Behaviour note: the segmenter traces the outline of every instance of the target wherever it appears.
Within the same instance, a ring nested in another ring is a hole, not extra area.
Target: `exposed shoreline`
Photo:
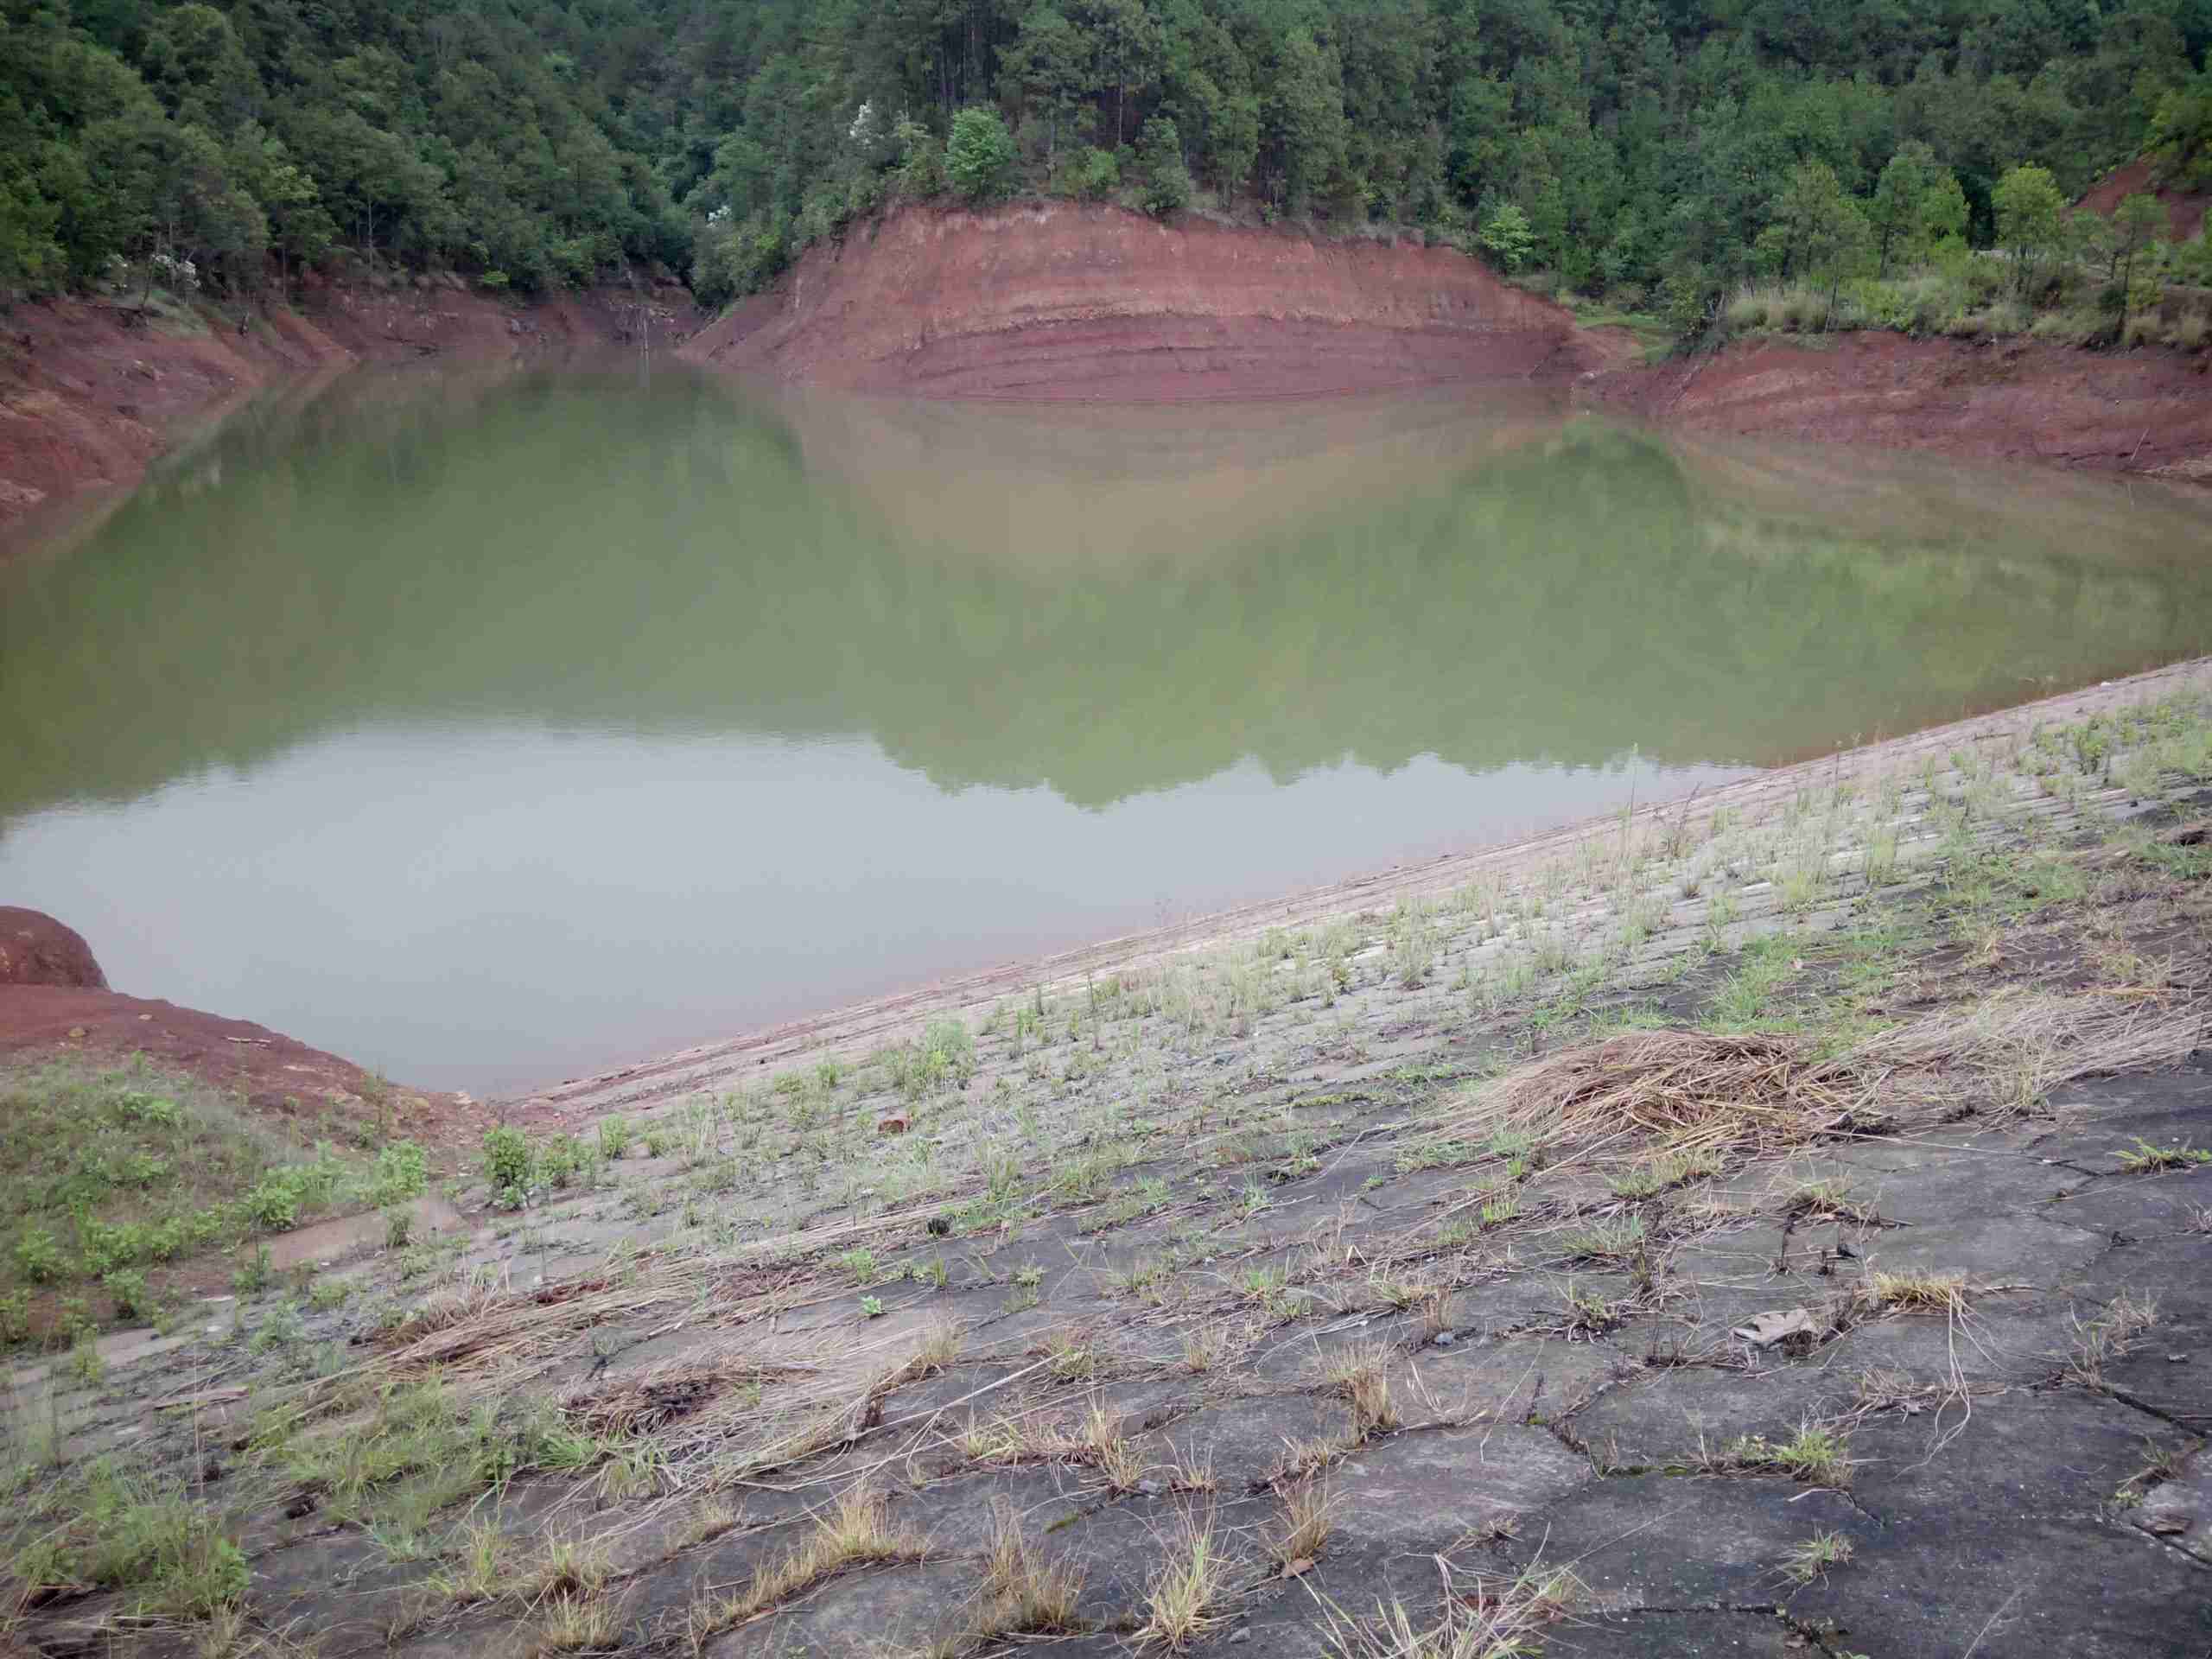
[[[494,368],[651,344],[686,361],[771,384],[925,398],[1121,405],[1275,400],[1458,387],[1545,385],[1666,429],[1707,435],[1747,433],[2202,481],[2212,476],[2212,357],[2156,348],[2105,353],[2026,340],[1974,342],[1882,333],[1735,340],[1717,353],[1648,365],[1623,330],[1580,327],[1567,308],[1515,287],[1460,253],[1391,238],[1326,240],[1191,218],[1166,226],[1121,208],[1047,202],[978,213],[909,207],[805,255],[775,289],[703,320],[677,287],[616,289],[518,304],[446,278],[343,280],[308,288],[300,306],[254,308],[244,333],[212,305],[141,317],[126,303],[75,297],[15,307],[0,359],[0,550],[78,535],[156,459],[256,392],[364,365]]]
[[[1048,997],[1080,990],[1087,977],[1124,973],[1252,938],[1269,929],[1306,927],[1322,920],[1449,892],[1479,880],[1524,873],[1604,836],[1646,832],[1662,823],[1708,827],[1720,813],[1738,814],[1787,798],[1801,790],[1890,772],[1928,757],[2026,732],[2041,724],[2075,721],[2195,687],[2212,687],[2212,657],[2205,657],[1769,771],[1693,797],[1650,801],[1626,813],[1610,813],[1504,844],[1440,855],[1027,961],[1013,963],[563,1083],[507,1103],[515,1122],[575,1122],[617,1109],[633,1110],[703,1089],[730,1085],[757,1069],[787,1064],[801,1055],[855,1058],[871,1048],[911,1038],[932,1018],[969,1017],[1041,985]]]

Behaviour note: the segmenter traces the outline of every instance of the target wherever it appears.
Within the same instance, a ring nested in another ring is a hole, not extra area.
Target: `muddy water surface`
[[[725,383],[656,372],[430,387],[360,380],[247,410],[67,550],[0,563],[0,899],[47,909],[86,933],[117,988],[251,1018],[426,1086],[515,1088],[1075,941],[1544,825],[2212,649],[2212,524],[2198,499],[2037,472],[1981,471],[1860,452],[1686,448],[1540,404],[1469,397],[1113,411],[760,400]]]

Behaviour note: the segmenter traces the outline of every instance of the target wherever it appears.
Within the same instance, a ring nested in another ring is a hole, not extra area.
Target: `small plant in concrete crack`
[[[1827,1180],[1802,1183],[1783,1200],[1780,1210],[1786,1218],[1843,1221],[1868,1225],[1877,1218],[1874,1207],[1854,1198],[1847,1184],[1840,1181]]]
[[[2148,1492],[2158,1486],[2181,1478],[2186,1471],[2192,1446],[2163,1447],[2147,1435],[2144,1436],[2145,1464],[2124,1480],[2115,1491],[2113,1502],[2118,1508],[2132,1508],[2140,1504]]]
[[[2117,1152],[2121,1173],[2150,1173],[2212,1165],[2212,1150],[2195,1148],[2185,1142],[2177,1146],[2159,1147],[2136,1136],[2133,1147]]]
[[[1545,1573],[1535,1568],[1510,1583],[1478,1580],[1470,1589],[1450,1588],[1433,1624],[1416,1619],[1402,1600],[1379,1603],[1372,1617],[1354,1620],[1332,1602],[1323,1600],[1332,1651],[1349,1659],[1499,1659],[1541,1650],[1541,1631],[1564,1615],[1568,1603],[1583,1588],[1569,1572]]]
[[[1167,1557],[1147,1586],[1147,1618],[1137,1632],[1140,1641],[1179,1651],[1222,1623],[1231,1586],[1232,1562],[1211,1516],[1185,1515],[1167,1545]]]
[[[1355,1433],[1362,1439],[1397,1427],[1401,1418],[1392,1400],[1388,1370],[1393,1351],[1379,1342],[1351,1343],[1332,1353],[1324,1363],[1323,1376],[1330,1389],[1350,1402],[1353,1414]]]
[[[885,1561],[920,1560],[924,1553],[920,1540],[891,1525],[886,1500],[863,1482],[849,1488],[809,1540],[762,1567],[744,1590],[727,1596],[711,1597],[693,1605],[689,1619],[690,1646],[696,1655],[714,1636],[783,1603],[849,1567]]]
[[[1869,1314],[1889,1312],[1940,1312],[1955,1319],[1967,1312],[1969,1294],[1963,1276],[1917,1271],[1894,1273],[1877,1271],[1869,1274],[1853,1297],[1853,1310]]]
[[[1805,1585],[1824,1578],[1830,1567],[1848,1564],[1853,1559],[1855,1548],[1850,1536],[1837,1531],[1822,1531],[1796,1544],[1785,1556],[1781,1567],[1783,1576],[1794,1584]]]
[[[1710,1179],[1719,1173],[1722,1165],[1718,1156],[1702,1149],[1643,1159],[1610,1179],[1609,1184],[1616,1194],[1632,1199],[1649,1198],[1680,1185]]]
[[[2105,1365],[2126,1355],[2139,1338],[2158,1323],[2157,1304],[2152,1297],[2124,1293],[2105,1306],[2098,1318],[2085,1322],[2076,1313],[2069,1317],[2071,1351],[2063,1375],[2066,1380],[2084,1387],[2102,1388]]]
[[[1562,1242],[1562,1250],[1571,1257],[1590,1260],[1624,1259],[1642,1253],[1646,1244],[1646,1230],[1642,1216],[1630,1216],[1600,1223],[1567,1236]]]
[[[1704,1460],[1707,1467],[1747,1472],[1780,1472],[1807,1484],[1839,1489],[1847,1488],[1852,1478],[1847,1440],[1828,1426],[1808,1421],[1789,1440],[1773,1441],[1762,1435],[1738,1436],[1716,1459],[1707,1456]]]
[[[1193,1375],[1204,1375],[1214,1370],[1226,1351],[1226,1338],[1217,1327],[1209,1325],[1187,1332],[1184,1338],[1182,1361],[1185,1370]]]
[[[1001,1498],[994,1508],[992,1532],[978,1597],[981,1605],[975,1628],[967,1633],[969,1644],[982,1645],[1003,1637],[1072,1633],[1083,1628],[1076,1613],[1082,1585],[1082,1573],[1065,1560],[1048,1560],[1023,1535],[1018,1514],[1008,1501]]]
[[[1588,1338],[1605,1334],[1624,1324],[1633,1310],[1633,1304],[1626,1299],[1610,1299],[1594,1292],[1580,1290],[1571,1281],[1565,1292],[1567,1337]]]
[[[1289,1483],[1282,1489],[1282,1512],[1279,1530],[1268,1537],[1268,1547],[1280,1573],[1287,1577],[1305,1570],[1318,1558],[1332,1530],[1333,1497],[1325,1480],[1314,1474]]]

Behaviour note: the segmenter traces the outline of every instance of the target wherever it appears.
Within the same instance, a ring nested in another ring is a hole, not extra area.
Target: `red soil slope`
[[[775,296],[740,308],[686,343],[683,356],[791,384],[930,396],[1122,403],[1301,395],[1480,379],[1563,378],[1588,365],[1565,309],[1505,284],[1475,262],[1448,250],[1370,241],[1332,243],[1189,219],[1170,226],[1115,207],[1047,202],[977,213],[906,207],[838,245],[810,250]]]
[[[2168,211],[2170,238],[2177,242],[2195,237],[2203,226],[2209,197],[2204,192],[2190,192],[2156,185],[2151,163],[2139,160],[2118,168],[2084,196],[2079,206],[2110,218],[2122,199],[2130,194],[2146,192],[2155,194]]]
[[[523,308],[504,303],[449,278],[315,285],[298,311],[278,307],[251,311],[245,333],[212,309],[194,326],[137,316],[130,304],[78,298],[14,307],[0,331],[0,531],[73,512],[87,496],[125,488],[183,428],[220,414],[238,399],[272,383],[365,362],[483,364],[615,342],[638,327],[641,307],[651,312],[657,332],[681,327],[690,316],[689,296],[676,289],[645,296],[613,291]]]
[[[1599,375],[1586,384],[1592,396],[1659,423],[1694,431],[1920,449],[1972,459],[2031,459],[2099,469],[2155,473],[2183,480],[2212,480],[2212,385],[2205,359],[2154,348],[2107,355],[2046,342],[2013,340],[1982,345],[1872,332],[1836,336],[1815,343],[1759,340],[1739,343],[1713,357]]]

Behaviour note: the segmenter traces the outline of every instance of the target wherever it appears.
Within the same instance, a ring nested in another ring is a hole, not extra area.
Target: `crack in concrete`
[[[1721,1613],[1747,1613],[1787,1619],[1789,1616],[1783,1606],[1771,1603],[1738,1603],[1719,1601],[1662,1606],[1644,1605],[1600,1610],[1599,1617],[1624,1618],[1651,1615],[1669,1616]]]
[[[2090,1390],[2150,1415],[2184,1433],[2198,1438],[2203,1437],[2207,1431],[2202,1425],[2212,1422],[2212,1418],[2201,1414],[2178,1415],[2143,1400],[2125,1389],[2107,1383],[2099,1385]]]

